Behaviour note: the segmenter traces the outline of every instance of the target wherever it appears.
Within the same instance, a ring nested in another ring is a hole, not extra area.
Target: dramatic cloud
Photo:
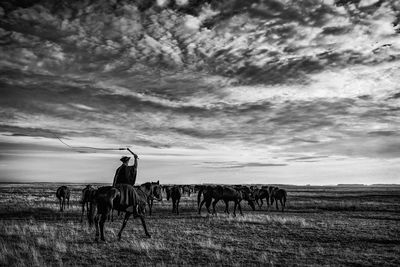
[[[225,177],[252,177],[253,181],[262,181],[265,172],[272,171],[286,178],[303,166],[303,181],[318,182],[319,174],[311,172],[307,164],[313,164],[315,171],[338,161],[353,162],[361,169],[363,159],[377,163],[399,158],[400,134],[399,72],[400,68],[400,4],[396,0],[378,1],[365,0],[307,1],[240,0],[86,1],[81,2],[39,0],[9,1],[0,2],[0,141],[15,158],[23,153],[21,145],[30,150],[56,152],[64,146],[57,137],[74,146],[115,147],[133,146],[154,164],[163,166],[162,171],[150,175],[162,175],[174,182],[191,175],[204,182],[203,175]],[[15,164],[6,155],[1,155],[0,162],[7,160],[7,167]],[[88,160],[94,151],[82,151],[89,155],[80,155]],[[382,179],[393,177],[382,172]],[[12,175],[12,166],[6,173]],[[143,165],[152,168],[149,162]]]

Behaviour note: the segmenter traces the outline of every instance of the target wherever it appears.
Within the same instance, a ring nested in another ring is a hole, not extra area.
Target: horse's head
[[[158,180],[155,184],[154,182],[151,184],[152,188],[152,196],[156,199],[160,201],[162,201],[162,187],[159,182]]]
[[[240,191],[242,194],[242,198],[246,200],[249,200],[253,195],[250,189],[246,186],[241,186],[239,189],[239,186],[236,190]]]
[[[251,189],[251,194],[254,198],[258,198],[257,197],[260,193],[260,189],[256,188],[252,188],[254,189]]]
[[[249,205],[252,209],[254,212],[255,210],[255,203],[254,205],[255,198],[252,190],[246,186],[241,186],[240,189],[241,195],[242,193],[242,198],[247,201]]]
[[[250,207],[251,207],[254,212],[255,210],[255,205],[253,200],[248,200],[248,203]]]
[[[270,193],[270,197],[274,197],[277,192],[279,189],[278,187],[273,187]]]

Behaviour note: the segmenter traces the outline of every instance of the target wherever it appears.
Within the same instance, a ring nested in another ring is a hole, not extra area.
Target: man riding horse
[[[122,164],[116,171],[113,182],[113,186],[103,186],[98,189],[90,206],[89,224],[95,223],[96,231],[95,240],[98,241],[99,235],[102,241],[105,241],[104,234],[104,225],[107,217],[115,210],[119,212],[125,212],[125,217],[118,235],[119,239],[131,215],[140,218],[145,232],[146,236],[151,237],[146,226],[145,219],[146,205],[149,205],[150,214],[151,216],[151,208],[154,199],[161,200],[161,185],[158,183],[150,182],[143,184],[139,187],[133,187],[136,181],[138,161],[138,156],[128,148],[127,149],[134,157],[134,165],[130,166],[128,164],[130,157],[125,156],[120,159]]]
[[[122,164],[121,166],[117,168],[114,178],[113,182],[113,186],[117,185],[118,184],[129,184],[133,186],[135,184],[137,175],[138,160],[138,156],[134,153],[128,148],[127,149],[134,157],[134,165],[130,166],[128,164],[131,157],[124,156],[119,160],[123,163]]]

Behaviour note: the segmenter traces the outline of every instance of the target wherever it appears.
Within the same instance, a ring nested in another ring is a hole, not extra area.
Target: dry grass
[[[242,223],[243,225],[250,224],[263,224],[273,226],[292,225],[298,227],[311,227],[310,222],[307,222],[305,218],[296,216],[276,215],[277,214],[272,215],[264,214],[253,214],[249,213],[242,216],[234,217],[227,215],[219,215],[211,218],[217,220],[227,221],[236,224]]]
[[[117,241],[117,234],[121,223],[121,219],[106,224],[106,233],[107,243],[94,243],[94,229],[89,229],[86,223],[80,224],[79,190],[85,186],[72,184],[73,190],[72,207],[62,214],[59,212],[54,193],[57,186],[50,184],[28,184],[26,185],[0,185],[0,266],[27,266],[114,265],[260,265],[341,265],[400,266],[400,242],[400,188],[374,188],[354,189],[320,188],[288,188],[289,201],[286,213],[276,212],[275,208],[252,211],[243,203],[244,216],[233,216],[222,213],[223,205],[217,205],[218,214],[214,216],[205,213],[198,215],[196,211],[196,195],[182,197],[181,216],[172,215],[170,202],[156,203],[154,216],[147,218],[148,228],[152,235],[152,239],[146,239],[139,220],[129,220],[121,241]]]

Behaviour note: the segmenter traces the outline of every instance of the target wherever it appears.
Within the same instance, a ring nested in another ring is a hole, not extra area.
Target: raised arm
[[[128,148],[126,149],[136,158],[134,159],[138,158],[137,154],[136,154],[133,152]]]
[[[129,184],[134,185],[136,181],[137,174],[138,162],[138,158],[137,154],[133,153],[128,147],[127,149],[134,157],[134,165],[128,167],[129,169]]]

